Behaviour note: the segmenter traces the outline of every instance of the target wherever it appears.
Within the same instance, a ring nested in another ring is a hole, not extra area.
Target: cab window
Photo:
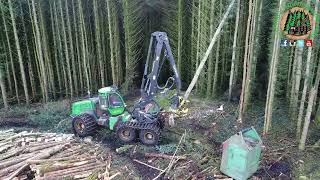
[[[99,96],[99,102],[101,109],[106,110],[108,108],[108,104],[107,97],[103,96]]]
[[[120,96],[119,95],[114,93],[115,94],[110,94],[109,97],[109,105],[112,107],[123,107],[124,105],[122,100]]]

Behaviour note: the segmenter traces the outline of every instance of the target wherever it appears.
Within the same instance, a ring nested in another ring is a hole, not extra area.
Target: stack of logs
[[[110,168],[111,156],[106,155],[102,147],[98,144],[88,141],[78,140],[71,135],[66,134],[44,133],[24,132],[17,133],[12,130],[8,130],[4,131],[0,131],[0,179],[52,179],[84,179],[88,178],[97,179],[105,178],[106,174],[109,176],[108,168]],[[108,177],[107,179],[112,179]]]

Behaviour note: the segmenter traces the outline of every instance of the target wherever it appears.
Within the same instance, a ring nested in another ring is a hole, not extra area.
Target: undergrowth
[[[3,110],[0,111],[0,117],[6,118],[10,118],[23,117],[27,119],[27,126],[35,127],[40,130],[58,132],[67,133],[71,133],[71,119],[69,115],[70,113],[70,106],[69,101],[65,100],[61,100],[63,101],[49,102],[45,104],[41,104],[29,106],[21,106],[19,105],[10,107],[7,111]]]
[[[52,130],[52,129],[59,132],[65,132],[70,131],[71,125],[71,118],[69,117],[70,111],[70,106],[68,101],[64,100],[65,101],[51,102],[45,104],[41,107],[29,114],[28,119],[29,117],[30,123],[30,124],[39,127],[40,129],[47,130]]]

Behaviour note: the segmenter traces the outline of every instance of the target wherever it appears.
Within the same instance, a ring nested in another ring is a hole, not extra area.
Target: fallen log
[[[41,145],[34,147],[29,147],[31,148],[27,147],[28,148],[22,147],[17,150],[11,151],[13,152],[8,152],[1,157],[0,156],[0,161],[2,161],[24,153],[35,153],[49,149],[51,149],[55,146],[61,145],[63,143],[59,142],[54,144],[53,143],[42,145]]]
[[[6,168],[7,167],[21,162],[34,156],[36,154],[30,153],[28,154],[24,154],[20,156],[12,158],[12,159],[5,161],[1,162],[0,165],[0,169]]]
[[[28,180],[31,178],[28,178],[28,176],[24,174],[25,175],[19,175],[19,177],[14,177],[13,180]]]
[[[172,159],[172,158],[185,160],[187,158],[184,156],[173,156],[164,154],[152,153],[145,153],[144,156],[147,157],[154,157],[159,158]]]
[[[11,152],[8,152],[4,154],[1,156],[0,155],[0,160],[4,160],[14,156],[16,156],[23,152],[23,148],[18,148],[18,149]]]
[[[81,143],[73,138],[73,135],[62,135],[54,133],[41,133],[25,132],[16,133],[12,130],[6,132],[0,131],[0,156],[0,179],[27,179],[30,172],[33,171],[36,179],[40,178],[45,179],[51,178],[52,179],[63,179],[67,178],[80,179],[86,179],[93,173],[97,173],[97,177],[103,177],[102,173],[104,166],[106,155],[100,145],[94,143],[90,144]],[[109,180],[119,175],[121,173],[117,173],[107,178]],[[108,163],[108,170],[110,169],[110,165]]]
[[[0,131],[0,134],[5,134],[10,132],[14,132],[14,129],[7,129],[9,130],[4,130]]]
[[[71,163],[66,162],[51,164],[47,164],[38,166],[36,172],[38,174],[41,176],[46,173],[52,172],[69,168],[81,166],[92,163],[94,163],[97,161],[93,159],[90,160],[80,161],[79,161]]]
[[[12,132],[8,132],[10,133],[1,134],[0,132],[0,142],[7,139],[8,138],[16,134]]]
[[[86,150],[88,149],[84,149],[81,147],[78,148],[73,150],[72,149],[66,152],[62,152],[56,155],[55,158],[66,157],[72,156],[78,154],[88,151]]]
[[[84,156],[70,157],[64,157],[60,158],[48,159],[42,160],[44,159],[30,159],[26,161],[30,164],[34,164],[51,163],[57,161],[70,161],[70,162],[86,160],[96,158],[93,156],[89,156],[89,157],[85,155]]]
[[[64,143],[67,143],[65,142],[52,142],[54,143],[50,143],[38,146],[25,148],[27,149],[23,152],[32,152],[46,149],[51,148],[51,147],[60,145]]]
[[[67,153],[76,152],[83,151],[87,152],[87,149],[85,147],[81,146],[74,146],[74,145],[66,151],[62,152],[58,154],[57,153],[55,157],[57,158],[59,157],[63,157],[65,156],[69,154]]]
[[[36,156],[34,156],[28,159],[45,159],[58,152],[64,148],[64,145],[60,145],[59,147],[56,147],[48,151],[42,152]],[[8,176],[8,174],[27,164],[28,165],[27,161],[23,161],[19,163],[8,167],[4,169],[0,170],[0,177]]]
[[[14,146],[11,144],[10,145],[6,145],[2,147],[0,147],[0,153],[4,153],[5,152]]]
[[[4,169],[0,170],[0,179],[2,179],[2,177],[8,176],[8,175],[14,171],[15,171],[21,167],[26,165],[27,164],[24,160],[23,162],[21,162],[17,164],[10,166]]]
[[[66,144],[60,145],[56,147],[55,147],[52,149],[51,150],[40,153],[39,155],[33,158],[34,159],[45,159],[60,151],[67,145],[68,145],[68,143]]]
[[[8,177],[3,178],[6,180],[11,180],[17,176],[25,169],[30,165],[26,164],[22,166],[14,172]]]
[[[25,137],[29,136],[38,135],[37,133],[28,133],[27,131],[23,131],[19,133],[6,139],[3,141],[1,142],[7,143],[5,142],[9,142],[17,138]]]
[[[97,164],[96,162],[94,163],[88,164],[86,165],[73,168],[66,169],[64,170],[60,170],[53,172],[45,173],[43,177],[43,179],[48,179],[61,176],[67,176],[69,174],[73,173],[77,173],[90,170],[94,170],[100,168],[102,168],[106,165],[102,164]]]
[[[102,170],[102,168],[100,169],[93,169],[80,172],[76,172],[64,175],[59,176],[47,177],[38,177],[35,179],[40,180],[57,180],[74,179],[86,179],[90,176],[95,173],[97,173]]]

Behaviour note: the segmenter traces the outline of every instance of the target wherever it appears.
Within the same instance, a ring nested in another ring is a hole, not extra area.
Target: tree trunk
[[[244,59],[243,66],[242,90],[240,98],[239,116],[238,121],[240,123],[242,123],[243,115],[243,114],[245,111],[245,107],[246,107],[245,103],[246,103],[245,97],[245,93],[248,91],[245,88],[247,87],[246,82],[248,74],[248,64],[250,63],[249,60],[249,55],[248,57],[250,46],[249,48],[250,35],[250,31],[252,23],[252,14],[253,0],[250,0],[249,3],[249,13],[247,23],[245,47],[245,55]]]
[[[119,22],[119,18],[117,13],[116,16],[114,18],[114,35],[115,53],[116,67],[117,71],[116,76],[116,84],[117,86],[121,85],[123,77],[122,64],[123,64],[122,61],[120,49],[120,43]]]
[[[245,83],[243,105],[243,111],[242,115],[246,110],[248,105],[251,97],[251,86],[253,79],[255,76],[254,72],[256,67],[254,47],[255,45],[256,23],[256,20],[258,16],[257,13],[258,1],[261,1],[259,0],[254,0],[252,6],[253,4],[252,10],[251,25],[250,29],[249,44],[249,48],[247,56],[248,57],[247,68],[247,73]]]
[[[214,59],[212,53],[209,58],[210,58],[208,64],[207,82],[207,89],[206,94],[207,98],[211,97],[212,95],[212,80],[214,72],[213,63]],[[217,0],[213,0],[211,1],[210,16],[210,38],[213,37],[214,33],[214,29],[215,21],[214,22],[215,16],[215,12],[214,14],[215,6],[215,1]]]
[[[36,45],[37,49],[38,59],[39,57],[40,70],[42,78],[44,90],[43,95],[44,93],[44,102],[47,102],[48,100],[48,90],[47,79],[47,75],[45,71],[44,59],[43,56],[42,47],[40,31],[39,29],[37,16],[35,4],[34,0],[32,0],[32,9],[33,17],[35,32]]]
[[[196,83],[201,72],[205,64],[207,59],[210,54],[213,47],[213,46],[217,40],[223,26],[230,12],[235,1],[236,0],[232,0],[221,21],[215,33],[207,50],[203,58],[200,63],[198,68],[187,90],[184,96],[185,101],[186,100],[188,99],[191,92]]]
[[[181,72],[182,62],[182,43],[183,36],[182,38],[183,30],[183,1],[185,0],[178,0],[178,14],[177,21],[178,19],[177,25],[178,23],[178,29],[177,31],[178,35],[177,40],[178,38],[177,47],[177,65],[178,71],[180,74],[181,76],[182,70]]]
[[[24,92],[26,101],[26,105],[29,105],[30,103],[29,95],[28,93],[28,89],[27,85],[25,72],[24,67],[21,50],[20,45],[20,44],[16,27],[15,16],[14,14],[11,0],[8,0],[10,12],[12,25],[14,34],[16,48],[18,56],[18,58],[20,69],[21,77],[22,79]]]
[[[6,60],[5,64],[6,74],[7,75],[6,78],[7,76],[6,80],[8,84],[9,88],[9,92],[12,92],[12,82],[10,74],[10,67],[9,63],[10,63],[8,58],[6,55]],[[3,41],[3,47],[5,47],[5,43]],[[6,51],[4,48],[4,52],[6,53]],[[9,94],[10,96],[10,93]]]
[[[79,13],[80,27],[80,37],[82,49],[83,67],[84,72],[86,81],[87,91],[88,92],[90,91],[89,74],[88,72],[87,61],[88,56],[87,58],[88,49],[86,41],[86,32],[85,23],[83,15],[83,10],[81,0],[78,0]]]
[[[62,87],[62,83],[60,71],[60,63],[58,62],[59,56],[58,54],[59,50],[57,46],[58,46],[56,33],[56,24],[55,17],[53,12],[55,7],[52,6],[51,1],[49,1],[50,14],[51,24],[53,39],[54,56],[54,60],[56,72],[58,80],[59,92],[61,97]]]
[[[2,99],[4,104],[4,109],[7,110],[8,110],[9,107],[7,99],[7,95],[5,83],[3,76],[4,72],[3,74],[3,69],[1,65],[0,68],[0,86],[2,95]]]
[[[291,120],[295,121],[297,117],[297,113],[298,101],[299,97],[300,85],[302,70],[302,64],[303,48],[301,47],[296,47],[295,59],[296,63],[295,73],[293,79],[292,91],[290,105]]]
[[[55,29],[56,31],[55,36],[58,48],[57,47],[58,54],[58,58],[60,58],[56,61],[57,63],[56,65],[59,70],[62,74],[62,79],[64,86],[60,92],[61,96],[63,96],[63,92],[66,94],[70,93],[69,92],[67,76],[66,74],[64,60],[62,43],[60,29],[61,31],[61,27],[59,25],[58,14],[58,10],[57,6],[56,1],[53,1],[53,8],[55,23]]]
[[[101,41],[100,23],[99,16],[98,5],[97,0],[93,0],[94,15],[95,29],[95,39],[97,47],[96,46],[97,53],[97,57],[99,64],[100,73],[101,83],[102,87],[105,87],[105,76],[103,62],[102,56]]]
[[[76,71],[76,67],[75,56],[73,42],[73,38],[71,25],[69,12],[68,3],[70,1],[65,1],[66,12],[67,26],[68,34],[68,38],[70,50],[71,62],[72,74],[74,85],[74,89],[76,97],[78,94],[78,83]],[[76,24],[76,22],[73,23]]]
[[[235,64],[237,48],[237,43],[238,31],[240,15],[240,6],[241,0],[238,1],[237,12],[235,24],[235,27],[233,39],[233,48],[231,64],[230,76],[229,81],[229,85],[228,100],[230,103],[231,97],[231,95],[233,87],[235,83],[234,80]]]
[[[12,69],[12,73],[14,81],[15,90],[15,94],[18,102],[18,104],[20,104],[20,100],[18,90],[18,86],[17,82],[16,73],[13,60],[13,56],[12,52],[11,47],[9,36],[7,24],[4,12],[2,0],[0,0],[0,8],[2,16],[3,24],[4,25],[4,29],[6,37],[7,45],[9,53],[11,69]]]
[[[190,75],[194,73],[195,72],[197,67],[196,66],[195,59],[196,61],[195,54],[195,49],[193,44],[195,41],[195,36],[196,22],[195,24],[196,18],[196,14],[195,1],[192,1],[191,9],[192,13],[191,32],[192,30],[191,34],[191,38],[190,42],[191,46],[191,63],[192,67],[191,68]],[[191,77],[192,79],[192,77],[188,75],[188,82]]]
[[[114,33],[112,29],[112,23],[113,23],[111,15],[112,14],[111,9],[111,4],[110,0],[106,0],[107,4],[107,11],[109,31],[109,34],[110,50],[111,68],[112,72],[112,80],[114,85],[117,85],[116,64],[114,54],[115,54],[114,51],[115,46],[114,45],[113,33]]]
[[[39,12],[40,20],[39,18],[40,27],[40,31],[43,50],[44,64],[44,71],[47,75],[47,80],[50,86],[48,86],[48,87],[51,93],[52,91],[53,98],[55,98],[55,82],[53,74],[52,66],[49,48],[48,45],[48,40],[45,22],[43,15],[41,4],[39,1]]]
[[[305,149],[305,145],[307,137],[308,130],[310,122],[310,119],[312,111],[313,104],[314,100],[317,93],[317,88],[319,87],[313,87],[311,90],[309,97],[308,104],[308,105],[304,122],[304,125],[299,145],[299,150],[303,150]]]
[[[101,21],[100,22],[100,29],[103,29],[103,31],[101,31],[101,42],[102,56],[103,66],[102,66],[104,73],[104,85],[107,86],[108,86],[108,77],[109,73],[108,69],[109,65],[109,59],[106,58],[109,57],[108,51],[109,52],[108,48],[108,44],[107,39],[109,32],[108,34],[108,29],[106,24],[107,22],[107,18],[105,17],[105,13],[104,11],[100,11],[99,16]],[[103,0],[104,4],[106,3]]]
[[[34,76],[32,68],[31,54],[30,53],[27,33],[26,29],[24,16],[23,11],[22,4],[20,1],[20,8],[22,20],[23,30],[24,38],[26,46],[27,57],[28,59],[27,63],[29,71],[29,78],[31,89],[33,99],[36,95],[36,92]]]
[[[64,44],[65,54],[65,58],[67,66],[67,71],[69,83],[68,84],[70,88],[70,96],[72,99],[74,95],[73,92],[73,83],[71,70],[69,54],[68,44],[67,39],[67,35],[66,31],[65,24],[64,16],[62,8],[62,2],[61,0],[59,1],[60,17],[60,21],[62,25],[62,32]]]
[[[76,49],[77,59],[76,63],[78,64],[77,70],[74,70],[80,72],[81,72],[82,68],[81,67],[81,56],[79,44],[79,40],[78,36],[79,36],[78,26],[78,22],[76,14],[75,5],[74,0],[72,0],[72,9],[74,25],[75,37],[75,41]],[[83,92],[83,75],[82,73],[78,73],[79,77],[78,78],[80,82],[79,81],[79,85],[80,83],[79,88],[81,90],[77,91],[81,93],[80,94]]]
[[[290,90],[292,77],[293,67],[293,62],[294,48],[291,48],[291,51],[289,59],[288,67],[289,69],[288,68],[287,81],[286,93],[286,97],[289,101],[290,97]]]
[[[280,36],[278,31],[277,33],[278,27],[276,27],[276,32],[275,34],[271,60],[269,74],[268,86],[267,95],[266,105],[265,109],[264,128],[263,133],[266,134],[268,133],[271,127],[272,116],[273,106],[274,96],[275,90],[275,86],[277,79],[277,71],[279,55],[279,50]],[[284,0],[280,0],[279,5],[279,12],[281,12],[283,1]]]
[[[197,43],[196,50],[196,70],[199,66],[200,58],[200,45],[201,29],[201,11],[202,1],[199,1],[198,4],[198,10],[197,10],[198,12],[197,19],[198,17],[197,22],[197,38],[196,45]],[[200,83],[196,82],[196,92],[199,92],[199,84]]]
[[[310,67],[313,63],[312,55],[313,47],[309,47],[308,50],[308,52],[306,66],[304,81],[302,96],[300,101],[300,105],[298,117],[297,126],[297,135],[296,133],[297,140],[300,138],[301,128],[303,112],[304,112],[306,96],[309,84],[309,79],[311,79],[310,74]],[[312,27],[316,27],[316,17],[315,15],[313,19],[313,23]],[[317,3],[316,2],[315,11],[314,13],[317,14],[318,12],[318,8]],[[311,34],[314,35],[315,33]],[[312,106],[311,109],[312,111]],[[309,3],[310,5],[310,2]]]
[[[221,38],[219,37],[217,41],[218,41],[217,43],[215,58],[215,66],[214,73],[213,77],[214,77],[212,89],[212,96],[216,98],[217,96],[217,89],[218,91],[217,87],[218,77],[219,65],[220,61],[219,56],[220,58],[220,53],[221,47],[220,49],[221,42]]]

